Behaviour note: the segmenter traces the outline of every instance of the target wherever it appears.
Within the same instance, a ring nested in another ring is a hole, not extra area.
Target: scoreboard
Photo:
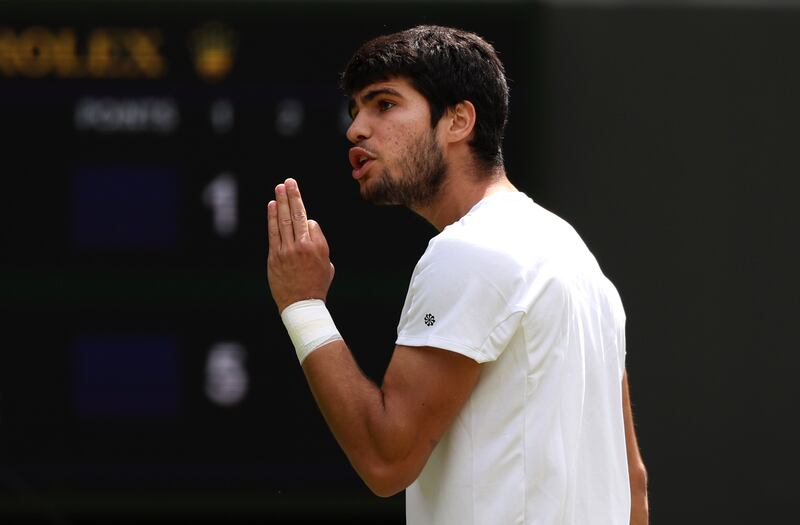
[[[163,2],[0,2],[0,164],[2,171],[0,310],[3,325],[0,381],[0,514],[61,515],[170,510],[185,513],[236,509],[265,516],[365,515],[402,517],[402,498],[385,502],[371,496],[349,466],[319,415],[266,286],[266,205],[276,184],[291,176],[299,181],[309,213],[325,230],[337,274],[327,302],[364,372],[379,382],[393,347],[397,321],[413,266],[436,231],[406,209],[374,207],[361,202],[347,159],[347,101],[337,88],[337,75],[354,49],[367,38],[420,23],[450,24],[476,31],[494,42],[507,66],[516,100],[511,125],[520,138],[525,134],[526,60],[529,44],[528,11],[515,5],[381,3]],[[507,144],[509,167],[526,167],[528,149]]]

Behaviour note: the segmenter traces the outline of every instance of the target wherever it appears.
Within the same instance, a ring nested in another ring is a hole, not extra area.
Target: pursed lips
[[[374,154],[362,147],[352,147],[349,152],[349,159],[353,170],[352,175],[354,179],[359,179],[365,174],[369,167],[376,158]]]

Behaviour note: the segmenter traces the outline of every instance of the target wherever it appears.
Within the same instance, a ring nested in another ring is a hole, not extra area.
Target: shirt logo
[[[435,317],[431,314],[429,313],[425,315],[424,320],[425,324],[430,327],[431,326],[435,323]]]

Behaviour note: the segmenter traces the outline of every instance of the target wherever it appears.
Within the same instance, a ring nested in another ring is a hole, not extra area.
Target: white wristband
[[[285,308],[281,314],[282,320],[294,345],[301,365],[304,361],[313,351],[322,346],[333,341],[342,339],[324,302],[318,299],[310,299],[296,302]]]

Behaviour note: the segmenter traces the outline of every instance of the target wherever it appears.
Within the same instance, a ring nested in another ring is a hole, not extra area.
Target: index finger
[[[309,229],[306,211],[301,196],[297,182],[290,178],[285,180],[285,186],[287,193],[294,234],[294,239],[299,240],[309,237]]]

